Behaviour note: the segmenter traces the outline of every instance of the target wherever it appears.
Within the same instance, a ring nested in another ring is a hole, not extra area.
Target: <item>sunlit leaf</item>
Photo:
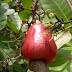
[[[6,15],[9,15],[14,13],[16,11],[13,9],[7,9]]]
[[[2,30],[6,25],[7,19],[5,14],[6,10],[7,9],[4,9],[1,5],[0,7],[0,30]]]
[[[27,72],[35,72],[33,71],[32,71],[29,69],[28,68]]]
[[[9,15],[10,19],[17,29],[19,31],[21,27],[22,22],[20,18],[21,17],[19,17],[17,12],[16,12],[13,14]]]
[[[12,14],[16,11],[13,9],[9,9],[9,5],[7,3],[3,2],[1,6],[6,9],[7,9],[6,13],[4,14],[8,15]]]
[[[9,5],[6,3],[4,2],[3,1],[1,6],[6,9],[9,9]]]
[[[71,40],[71,36],[70,32],[63,32],[54,37],[55,42],[57,46],[57,50],[58,49],[62,46],[67,43]]]
[[[28,25],[26,25],[24,24],[21,29],[23,31],[21,32],[26,32],[28,29]]]

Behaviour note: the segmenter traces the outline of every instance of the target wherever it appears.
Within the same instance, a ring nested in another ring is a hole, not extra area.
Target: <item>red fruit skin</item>
[[[22,52],[23,50],[23,56],[27,59],[31,60],[32,59],[41,59],[47,62],[47,63],[51,63],[52,62],[56,59],[57,53],[57,49],[56,45],[54,41],[54,40],[53,38],[50,42],[50,40],[52,37],[52,36],[49,32],[48,35],[45,36],[45,33],[50,31],[46,30],[45,31],[45,26],[42,24],[33,24],[29,29],[24,42]]]

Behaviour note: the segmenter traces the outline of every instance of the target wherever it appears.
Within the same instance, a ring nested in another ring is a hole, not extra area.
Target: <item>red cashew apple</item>
[[[52,62],[56,59],[57,53],[57,49],[54,39],[51,40],[52,36],[51,33],[47,33],[49,34],[45,36],[46,33],[49,32],[49,31],[44,28],[46,28],[45,25],[41,24],[33,24],[29,29],[24,42],[22,52],[23,52],[23,56],[27,59],[31,60],[34,59],[39,59],[44,60],[47,64],[48,62],[48,64]]]

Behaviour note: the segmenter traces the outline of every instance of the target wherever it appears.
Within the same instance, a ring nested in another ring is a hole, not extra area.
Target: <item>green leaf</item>
[[[11,0],[9,3],[9,8],[12,9],[16,10],[17,8],[16,0]]]
[[[48,23],[49,21],[56,22],[57,20],[54,17],[53,18],[50,18],[46,14],[45,17],[40,20],[44,23]],[[46,24],[45,24],[46,25]],[[48,25],[48,24],[47,25]]]
[[[3,61],[5,58],[4,52],[0,46],[0,61]]]
[[[11,55],[13,52],[13,54],[15,54],[15,48],[16,50],[15,44],[11,42],[12,43],[7,43],[11,40],[10,39],[8,36],[4,36],[0,35],[0,39],[1,37],[0,42],[0,47],[1,55],[0,56],[4,55],[8,55],[6,56],[11,57]],[[12,50],[12,53],[11,54],[11,52]],[[3,53],[3,54],[2,55],[2,53]]]
[[[66,1],[67,0],[41,0],[41,3],[44,10],[50,9],[49,10],[49,11],[56,14],[59,18],[63,18],[65,21],[69,21],[70,18],[72,18],[72,12],[69,7]]]
[[[23,66],[22,66],[16,62],[13,62],[15,63],[11,66],[13,66],[13,70],[17,71],[18,72],[26,72],[26,68]]]
[[[2,66],[4,65],[0,64],[0,72],[2,72],[2,68],[3,70]]]
[[[7,19],[5,14],[6,10],[7,9],[4,9],[1,5],[0,7],[0,30],[4,29],[6,25]]]
[[[69,68],[72,63],[72,61],[68,61],[68,59],[67,58],[72,56],[72,47],[64,47],[58,50],[58,54],[56,59],[53,63],[49,64],[49,65],[51,72],[53,71],[54,72],[65,72],[63,71],[68,69],[68,71],[66,72],[69,72],[70,69]],[[68,66],[69,66],[69,67],[68,68]]]
[[[13,24],[14,24],[18,31],[20,30],[22,22],[20,18],[21,17],[19,17],[17,12],[16,12],[13,14],[9,15],[9,18]]]
[[[24,59],[19,59],[18,65],[19,64],[23,64],[24,63]]]
[[[24,8],[28,8],[31,9],[30,6],[31,5],[33,5],[33,0],[21,0],[21,3],[22,3]],[[19,1],[20,1],[20,0],[19,0]]]
[[[19,15],[21,19],[22,20],[29,19],[30,15],[31,17],[32,12],[27,10],[26,10],[19,12]]]
[[[71,36],[72,34],[72,27],[70,30]]]
[[[8,3],[12,0],[4,0],[4,2]]]
[[[1,0],[0,1],[0,7],[1,5]]]
[[[29,10],[26,10],[19,12],[19,15],[22,20],[26,19],[30,19],[29,18],[32,13],[33,12]],[[31,9],[30,6],[31,5],[33,5],[33,0],[21,0],[21,1],[23,5],[24,8]],[[20,0],[19,0],[19,1],[20,1]]]
[[[9,15],[14,13],[16,11],[13,9],[9,9],[9,4],[3,2],[2,5],[3,8],[7,9],[6,13],[5,14],[5,15]]]
[[[7,26],[13,31],[17,34],[19,34],[19,32],[13,23],[9,20],[7,20]]]

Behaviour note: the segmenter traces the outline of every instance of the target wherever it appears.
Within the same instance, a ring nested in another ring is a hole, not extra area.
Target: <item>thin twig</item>
[[[20,55],[14,58],[12,58],[10,59],[15,60],[19,58],[20,56],[21,58],[21,53]]]
[[[69,22],[63,22],[63,24],[71,23],[72,21],[67,21]]]
[[[23,6],[22,10],[28,10],[33,11],[33,9],[24,8]]]
[[[61,20],[55,15],[54,14],[55,18],[59,21],[57,22],[61,22]]]
[[[72,24],[71,26],[64,28],[67,29],[68,29],[72,27]]]
[[[9,43],[18,41],[22,41],[23,40],[18,40],[24,36],[25,35],[21,35],[21,36],[14,40],[8,41],[0,41],[4,43]]]
[[[37,4],[39,0],[36,0],[34,7],[33,14],[32,21],[35,22],[36,21],[35,17],[37,6]]]
[[[10,50],[11,53],[12,51],[12,50],[8,42],[8,47]]]
[[[61,24],[65,24],[70,23],[72,22],[72,19],[71,21],[63,22],[63,19],[62,21],[55,15],[54,15],[57,20],[58,20],[55,24],[59,22],[61,22]]]

